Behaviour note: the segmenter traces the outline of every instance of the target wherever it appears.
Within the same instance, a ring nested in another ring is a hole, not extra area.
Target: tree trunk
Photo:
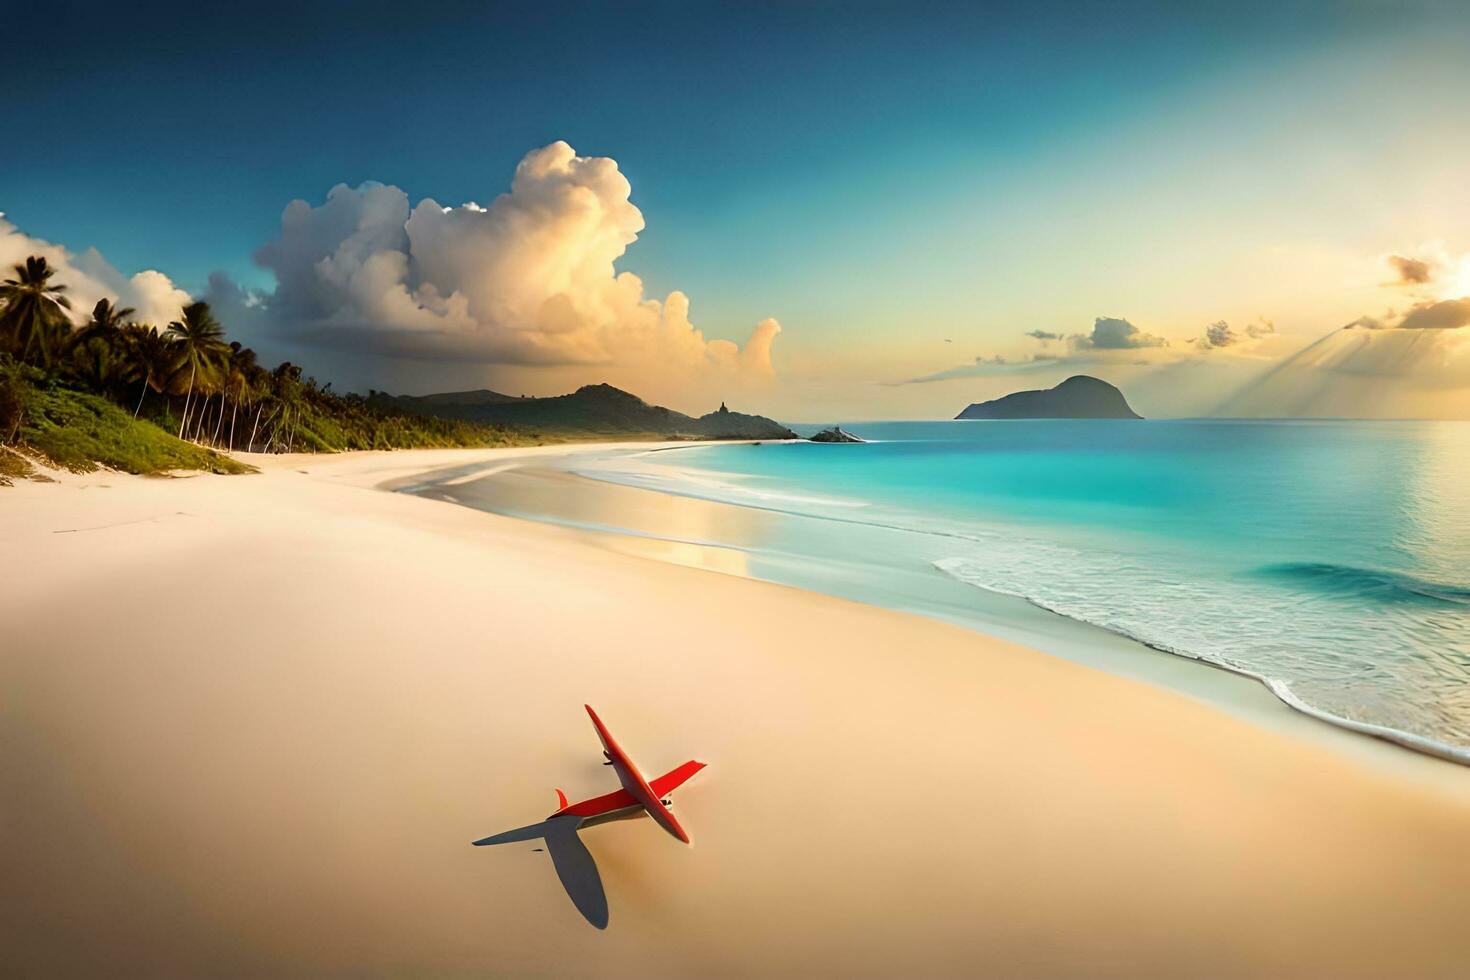
[[[276,440],[279,433],[280,424],[278,421],[270,430],[270,436],[262,452],[269,453]],[[266,420],[268,425],[275,420],[280,411],[279,405],[277,410],[273,412],[272,416]]]
[[[225,393],[222,391],[218,415],[212,439],[215,446],[218,447],[218,440],[224,417],[223,407],[224,408]]]
[[[228,448],[234,450],[236,414],[239,406],[239,400],[238,395],[232,405],[232,409],[230,419],[229,444]]]
[[[149,376],[145,376],[142,386],[142,390],[140,394],[140,398],[136,407],[134,417],[137,418],[144,402],[149,385]]]
[[[201,396],[201,401],[193,414],[194,427],[190,434],[191,441],[198,442],[202,419],[207,411],[209,396],[207,392]]]
[[[186,396],[186,402],[182,419],[181,419],[178,437],[183,438],[184,429],[188,419],[193,386],[197,369],[197,361],[191,364],[191,374],[189,386]]]
[[[254,443],[264,405],[263,400],[257,410],[257,412],[252,427],[248,445],[248,451],[253,452]]]

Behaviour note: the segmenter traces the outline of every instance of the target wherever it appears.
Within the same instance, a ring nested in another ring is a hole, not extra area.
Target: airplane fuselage
[[[607,730],[591,706],[585,706],[588,713],[624,790],[646,809],[656,822],[672,835],[686,844],[691,843],[689,836],[621,747]]]

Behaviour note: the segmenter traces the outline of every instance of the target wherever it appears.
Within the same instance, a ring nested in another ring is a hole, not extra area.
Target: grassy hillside
[[[90,472],[101,466],[136,474],[149,474],[177,470],[199,470],[217,473],[251,472],[252,468],[213,451],[181,440],[148,421],[138,420],[105,398],[55,385],[36,384],[21,378],[10,381],[19,390],[20,416],[12,421],[13,441],[53,465],[74,472]],[[12,460],[20,458],[5,450]]]

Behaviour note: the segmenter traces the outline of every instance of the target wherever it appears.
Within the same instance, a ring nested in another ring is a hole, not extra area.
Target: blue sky
[[[301,4],[201,11],[196,4],[60,6],[47,10],[57,42],[10,45],[1,69],[10,105],[25,107],[0,160],[0,209],[25,232],[79,249],[94,245],[124,272],[155,267],[196,293],[216,268],[255,288],[273,283],[250,255],[278,232],[283,206],[296,197],[318,205],[333,184],[378,180],[445,204],[494,199],[526,152],[560,138],[582,154],[615,159],[648,225],[617,266],[638,272],[652,297],[682,289],[706,334],[739,341],[760,317],[781,318],[784,344],[800,362],[834,343],[921,370],[931,354],[910,342],[917,332],[962,336],[967,357],[1003,351],[1023,327],[1085,328],[1094,316],[1159,316],[1151,329],[1185,331],[1254,306],[1181,300],[1177,280],[1153,296],[1128,277],[1149,255],[1150,224],[1187,211],[1205,235],[1237,234],[1241,212],[1257,208],[1268,232],[1242,249],[1344,244],[1341,192],[1313,201],[1311,190],[1356,167],[1377,187],[1366,204],[1386,211],[1361,244],[1368,255],[1405,246],[1378,227],[1401,228],[1404,242],[1447,237],[1433,219],[1416,221],[1407,189],[1388,187],[1392,142],[1439,119],[1462,130],[1467,19],[1457,6],[1278,2],[1265,4],[924,5],[819,3],[716,5]],[[1463,135],[1428,133],[1436,164],[1416,186],[1440,186],[1444,153],[1466,148]],[[1331,93],[1367,79],[1366,94],[1343,112]],[[1152,251],[1176,257],[1186,237],[1176,229],[1152,242]],[[1466,216],[1463,198],[1447,211],[1446,224]]]
[[[502,190],[515,163],[529,149],[557,139],[619,162],[650,225],[636,253],[650,278],[722,280],[784,267],[785,256],[741,269],[740,254],[784,252],[768,226],[777,211],[784,238],[800,226],[844,223],[853,196],[923,200],[912,185],[968,169],[976,176],[1023,158],[1053,138],[1147,110],[1159,93],[1268,50],[1370,29],[1369,24],[1291,4],[1268,4],[1251,17],[1182,13],[1173,5],[1068,5],[1028,11],[1015,4],[917,8],[901,4],[648,5],[298,4],[208,10],[182,4],[61,6],[50,14],[65,40],[56,44],[11,46],[4,68],[11,99],[40,121],[39,139],[11,143],[0,176],[6,209],[20,225],[70,243],[97,245],[121,267],[157,266],[196,286],[214,267],[249,274],[249,253],[270,236],[287,201],[320,199],[334,183],[376,179],[446,202],[487,199]]]

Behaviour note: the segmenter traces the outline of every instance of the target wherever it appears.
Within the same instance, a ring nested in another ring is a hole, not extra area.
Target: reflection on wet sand
[[[491,473],[453,475],[413,488],[416,495],[463,504],[487,511],[590,530],[617,531],[617,535],[598,535],[596,543],[611,550],[746,577],[752,573],[747,550],[775,546],[778,516],[761,511],[588,480],[565,470],[543,465],[512,468],[498,467]]]

